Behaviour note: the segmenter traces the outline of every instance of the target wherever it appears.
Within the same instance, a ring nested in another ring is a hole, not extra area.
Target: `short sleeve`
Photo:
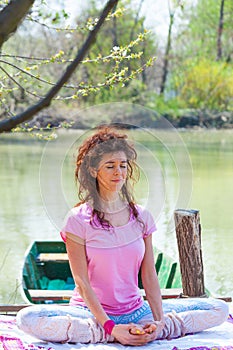
[[[62,228],[60,234],[64,242],[66,242],[66,232],[68,232],[82,239],[83,240],[85,240],[85,229],[84,224],[78,214],[73,210],[71,210],[66,216],[64,220],[64,223]]]
[[[143,238],[145,238],[147,237],[157,230],[157,229],[154,218],[153,217],[151,213],[146,209],[142,209],[142,219],[144,223],[145,227],[144,229]]]

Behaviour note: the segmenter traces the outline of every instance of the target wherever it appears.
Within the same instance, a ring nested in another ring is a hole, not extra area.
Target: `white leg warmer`
[[[165,313],[165,327],[158,336],[158,339],[166,339],[176,338],[184,335],[190,333],[194,333],[199,332],[212,327],[219,325],[227,319],[229,312],[228,304],[223,301],[216,299],[211,298],[203,299],[196,299],[188,299],[184,302],[181,300],[172,300],[167,302],[167,306],[169,306],[171,310],[174,308],[181,309],[185,311],[177,312],[173,311]],[[153,322],[153,315],[149,315],[142,318],[139,323],[141,324],[145,324]]]
[[[224,322],[227,318],[229,313],[228,305],[224,302],[216,299],[212,301],[212,309],[206,310],[191,310],[179,313],[173,312],[165,315],[165,326],[163,330],[159,336],[159,339],[168,338],[176,338],[182,336],[186,334],[200,332],[206,329],[217,326]]]
[[[72,317],[68,317],[70,318],[70,327],[68,331],[68,341],[71,342],[89,343],[108,342],[112,342],[114,341],[114,337],[107,335],[105,337],[105,332],[102,326],[93,318],[81,319]]]
[[[32,306],[21,310],[17,316],[17,324],[20,329],[29,334],[45,341],[58,342],[76,342],[85,343],[114,342],[113,336],[106,336],[102,326],[98,324],[94,318],[86,316],[80,316],[76,310],[69,313],[69,309],[64,308],[57,309],[53,307]],[[165,314],[165,326],[159,335],[157,339],[172,338],[176,338],[189,333],[199,332],[218,325],[224,322],[227,318],[229,312],[227,304],[220,300],[215,299],[207,301],[211,306],[204,309],[193,309],[177,313],[173,312]],[[147,323],[146,317],[138,323]]]
[[[169,313],[165,315],[165,326],[160,334],[159,333],[158,339],[170,339],[179,337],[184,335],[185,333],[185,331],[184,324],[178,313],[173,312],[175,313]]]
[[[217,299],[212,302],[213,308],[209,310],[195,310],[183,312],[179,314],[183,321],[185,328],[185,333],[194,333],[202,331],[209,328],[217,326],[223,323],[227,318],[229,314],[229,309],[227,303],[223,301]]]
[[[114,337],[107,335],[105,338],[105,333],[103,327],[97,323],[94,318],[81,318],[72,316],[68,314],[66,315],[55,315],[45,314],[44,309],[41,314],[35,312],[35,307],[29,307],[20,311],[17,315],[17,326],[25,332],[41,340],[52,342],[75,342],[86,343],[109,342],[114,342]]]

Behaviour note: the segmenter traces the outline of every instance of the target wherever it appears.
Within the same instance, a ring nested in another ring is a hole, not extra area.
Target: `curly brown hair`
[[[98,184],[95,178],[90,174],[90,168],[98,168],[98,165],[104,154],[122,151],[126,154],[128,167],[126,181],[122,187],[120,195],[129,205],[135,218],[138,218],[138,212],[136,208],[133,193],[133,184],[139,180],[140,173],[139,168],[136,162],[137,156],[136,149],[126,141],[128,137],[126,134],[122,134],[115,128],[108,126],[99,127],[95,133],[84,141],[84,143],[80,146],[76,160],[75,179],[79,189],[78,196],[81,201],[77,205],[81,204],[88,201],[92,201],[93,205],[92,218],[92,224],[95,214],[103,227],[111,227],[110,223],[104,218],[104,212],[101,212],[99,201]]]

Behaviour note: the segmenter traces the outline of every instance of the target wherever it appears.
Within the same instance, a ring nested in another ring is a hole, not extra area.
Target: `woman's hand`
[[[163,329],[165,324],[164,325],[164,321],[154,321],[153,323],[147,324],[143,326],[143,330],[147,333],[152,334],[154,335],[154,339],[153,340],[157,339],[160,334],[161,333]]]
[[[151,333],[146,331],[143,326],[131,324],[127,325],[119,324],[120,325],[115,325],[112,331],[112,336],[120,343],[124,345],[140,346],[145,344],[156,339],[153,329]],[[152,329],[154,326],[151,325]],[[147,329],[149,325],[145,325],[148,326]]]

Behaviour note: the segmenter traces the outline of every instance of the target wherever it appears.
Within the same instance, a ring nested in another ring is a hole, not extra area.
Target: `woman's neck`
[[[106,213],[112,213],[117,212],[125,208],[127,204],[121,199],[119,195],[114,197],[108,198],[104,198],[100,197],[100,203],[101,211],[105,212]]]

